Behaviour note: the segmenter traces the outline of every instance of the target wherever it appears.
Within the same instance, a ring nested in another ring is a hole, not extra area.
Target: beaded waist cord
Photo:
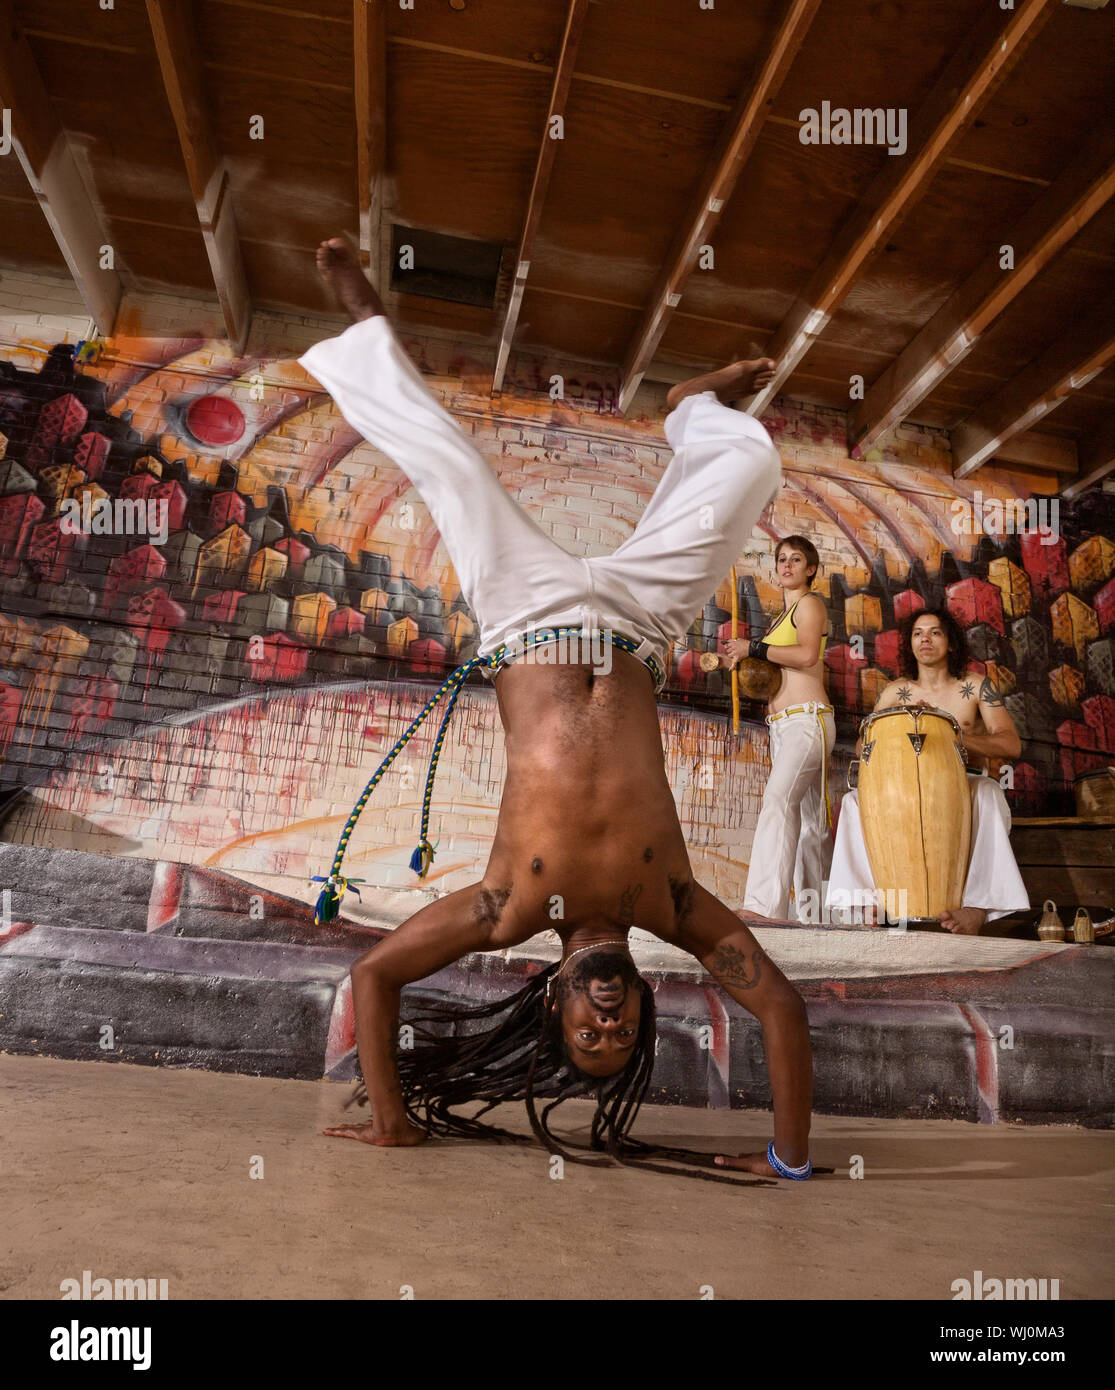
[[[443,697],[448,697],[431,756],[424,792],[419,842],[411,857],[410,866],[422,880],[426,875],[436,853],[428,838],[432,796],[438,761],[453,710],[467,678],[475,669],[488,668],[493,674],[508,660],[524,654],[526,650],[584,634],[579,626],[535,630],[512,642],[503,644],[488,657],[474,657],[451,673],[397,741],[371,777],[344,825],[329,874],[311,878],[323,886],[316,902],[314,921],[319,924],[333,920],[338,916],[344,894],[349,887],[365,881],[343,877],[341,867],[351,837],[362,811],[387,770]],[[599,630],[598,635],[615,647],[634,655],[643,644],[621,633]],[[641,657],[654,680],[657,691],[665,678],[660,664],[652,657]]]

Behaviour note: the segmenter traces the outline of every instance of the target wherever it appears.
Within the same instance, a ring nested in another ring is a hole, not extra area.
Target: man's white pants
[[[565,625],[617,631],[641,641],[639,657],[655,656],[664,670],[667,646],[681,638],[737,558],[759,516],[780,485],[781,461],[766,431],[755,418],[720,404],[712,391],[684,399],[665,421],[665,434],[675,453],[633,533],[612,555],[589,558],[571,556],[523,511],[467,436],[431,394],[385,318],[379,315],[353,325],[340,336],[314,345],[299,361],[329,392],[349,424],[395,461],[419,491],[445,544],[465,598],[480,624],[479,656],[490,656],[501,644],[533,628]]]
[[[1011,812],[999,783],[988,776],[968,775],[972,804],[972,842],[967,875],[961,903],[953,906],[987,909],[989,921],[1029,908],[1029,899],[1010,846]],[[850,905],[871,900],[849,896],[856,893],[869,894],[875,890],[863,834],[857,790],[851,790],[842,798],[826,901],[832,919],[862,923],[862,911]],[[841,914],[850,909],[850,918]]]
[[[772,764],[752,844],[743,909],[770,917],[785,919],[789,917],[791,885],[794,891],[798,915],[806,920],[819,921],[820,897],[833,849],[822,785],[828,754],[834,744],[835,728],[831,711],[819,715],[817,703],[811,701],[801,712],[768,721]],[[816,895],[812,908],[802,895],[808,889]]]

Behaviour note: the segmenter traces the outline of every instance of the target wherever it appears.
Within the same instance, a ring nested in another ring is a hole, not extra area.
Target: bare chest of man
[[[518,931],[523,920],[538,923],[537,930],[595,921],[614,926],[640,926],[660,934],[674,924],[678,896],[690,879],[688,856],[665,766],[660,729],[652,687],[642,665],[619,653],[615,669],[608,675],[577,670],[507,672],[500,693],[507,737],[508,768],[495,839],[485,879],[506,895],[506,912]]]
[[[977,677],[963,677],[943,689],[933,689],[914,683],[908,684],[909,698],[901,701],[903,705],[911,706],[922,700],[931,707],[944,710],[955,718],[963,732],[973,732],[982,727],[983,721],[980,713],[978,697],[979,686]]]

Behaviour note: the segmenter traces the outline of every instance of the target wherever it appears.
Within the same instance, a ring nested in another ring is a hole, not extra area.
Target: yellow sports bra
[[[798,645],[798,640],[793,624],[793,614],[802,599],[798,599],[790,609],[785,611],[762,640],[769,646],[783,646]],[[820,643],[819,658],[823,656],[827,639],[827,635],[822,635]]]

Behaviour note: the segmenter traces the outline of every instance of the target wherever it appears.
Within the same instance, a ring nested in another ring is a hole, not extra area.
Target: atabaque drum
[[[858,772],[858,792],[864,839],[876,890],[885,895],[889,915],[894,916],[891,902],[910,920],[936,920],[944,910],[961,906],[971,846],[971,803],[961,731],[958,722],[947,711],[926,707],[899,707],[876,712],[864,719],[859,729],[863,741]],[[901,909],[903,890],[906,896],[904,914]]]

